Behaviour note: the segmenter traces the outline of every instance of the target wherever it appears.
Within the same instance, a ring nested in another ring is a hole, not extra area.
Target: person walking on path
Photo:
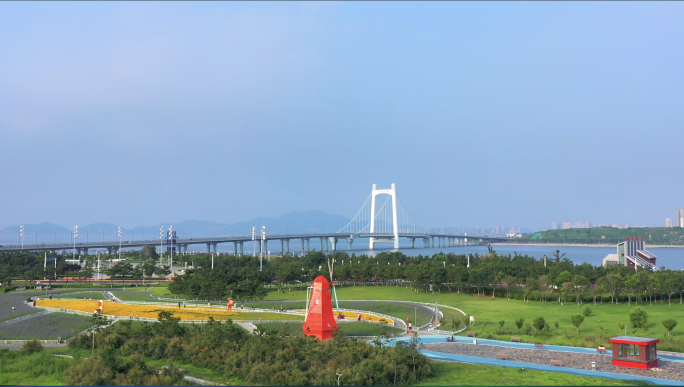
[[[357,318],[357,322],[358,320],[360,322],[362,318],[361,314],[359,313]]]

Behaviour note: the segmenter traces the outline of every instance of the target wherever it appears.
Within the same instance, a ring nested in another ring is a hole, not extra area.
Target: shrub
[[[583,310],[583,315],[586,316],[590,316],[592,314],[592,310],[590,306],[586,306]]]
[[[554,323],[556,329],[560,328],[559,327],[559,323],[560,322],[556,321]]]
[[[515,320],[515,324],[519,330],[520,329],[521,329],[524,324],[524,321],[526,321],[522,318],[520,318]]]
[[[550,328],[550,325],[547,323],[545,323],[544,328],[543,326],[544,331],[548,332]]]
[[[629,317],[633,328],[644,328],[647,326],[648,316],[647,312],[641,308],[637,307],[630,313]]]
[[[673,319],[666,319],[662,321],[662,325],[667,329],[668,335],[669,337],[670,332],[676,327],[677,323],[677,321]]]
[[[525,328],[525,334],[529,336],[531,336],[533,333],[533,329],[532,325],[528,323]]]
[[[31,354],[36,353],[42,351],[43,347],[41,343],[37,340],[33,339],[35,340],[27,341],[26,341],[23,346],[23,351],[27,353],[27,354]]]
[[[506,321],[503,320],[499,321],[499,325],[502,329],[504,327],[505,323],[505,322]]]
[[[583,321],[584,320],[584,316],[579,314],[576,314],[571,317],[571,321],[573,325],[577,328],[577,332],[579,332],[579,327]]]
[[[541,331],[544,327],[544,325],[546,325],[545,319],[542,317],[538,317],[533,320],[533,326],[538,330],[536,331]]]

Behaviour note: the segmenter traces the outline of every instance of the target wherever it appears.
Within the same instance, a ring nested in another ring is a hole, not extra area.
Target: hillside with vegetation
[[[554,230],[533,233],[522,238],[521,241],[540,244],[553,243],[582,244],[616,244],[622,241],[629,237],[636,237],[643,238],[647,245],[684,245],[684,228],[678,227],[671,228],[661,227],[648,227],[621,229],[610,227],[601,227],[597,228],[589,228]]]

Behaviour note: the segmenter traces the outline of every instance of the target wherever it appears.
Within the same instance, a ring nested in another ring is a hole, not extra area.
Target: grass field
[[[59,337],[66,339],[83,331],[93,325],[90,317],[57,312],[38,316],[29,319],[6,325],[0,326],[0,339],[7,340],[17,340],[35,338],[39,339],[54,340]]]
[[[595,305],[586,302],[579,306],[573,302],[561,305],[557,302],[542,303],[533,301],[528,303],[518,300],[507,300],[502,298],[478,297],[472,294],[456,293],[417,293],[404,287],[383,286],[355,287],[342,287],[337,289],[338,298],[348,300],[380,299],[391,300],[431,302],[438,300],[440,304],[454,306],[475,317],[476,327],[469,329],[477,332],[478,337],[489,337],[497,339],[510,340],[510,336],[520,336],[522,341],[577,346],[593,347],[607,342],[607,338],[616,336],[626,333],[618,327],[620,322],[630,325],[629,314],[636,306],[628,306],[626,302],[615,306],[608,303]],[[627,335],[663,338],[666,332],[660,321],[671,317],[680,323],[672,332],[670,337],[659,344],[658,348],[662,350],[684,351],[684,304],[674,303],[670,306],[665,303],[638,305],[648,312],[648,330],[628,328]],[[548,333],[540,333],[536,335],[524,335],[525,326],[520,332],[515,326],[515,319],[524,318],[526,324],[532,322],[535,317],[544,317],[551,327]],[[582,312],[586,306],[592,307],[592,314],[586,317],[581,325],[579,335],[571,325],[571,316]],[[284,293],[269,293],[267,299],[299,300],[305,297],[305,291],[293,291]],[[451,321],[456,315],[451,316],[447,309],[442,309],[446,316],[446,321]],[[498,327],[501,320],[505,321],[503,331]],[[560,328],[554,328],[557,320]],[[451,329],[448,323],[444,329]]]
[[[618,380],[580,376],[561,373],[502,367],[463,363],[441,362],[433,362],[434,376],[416,385],[419,386],[454,386],[458,385],[465,386],[530,386],[539,385],[562,386],[605,386],[628,385],[647,385],[640,381]]]
[[[83,300],[85,298],[95,300],[106,300],[103,291],[76,291],[74,292],[52,293],[54,298],[60,298],[79,299]],[[45,298],[44,294],[40,296]]]
[[[44,351],[29,356],[15,351],[0,349],[0,385],[64,385],[60,378],[64,371],[73,363],[73,359],[54,357]]]

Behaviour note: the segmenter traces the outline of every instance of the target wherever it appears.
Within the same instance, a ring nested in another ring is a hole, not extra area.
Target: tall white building
[[[675,224],[673,225],[676,227],[684,227],[684,208],[680,209],[677,209],[676,211],[676,215],[674,221]]]
[[[575,221],[575,227],[573,228],[582,228],[582,225],[580,221]]]
[[[552,228],[553,230],[557,230],[558,228],[558,223],[556,222],[552,222]]]
[[[563,221],[563,227],[561,228],[566,229],[571,229],[572,227],[572,225],[570,221]]]
[[[665,227],[670,228],[674,227],[673,226],[673,224],[672,219],[668,218],[666,218],[666,223]]]

